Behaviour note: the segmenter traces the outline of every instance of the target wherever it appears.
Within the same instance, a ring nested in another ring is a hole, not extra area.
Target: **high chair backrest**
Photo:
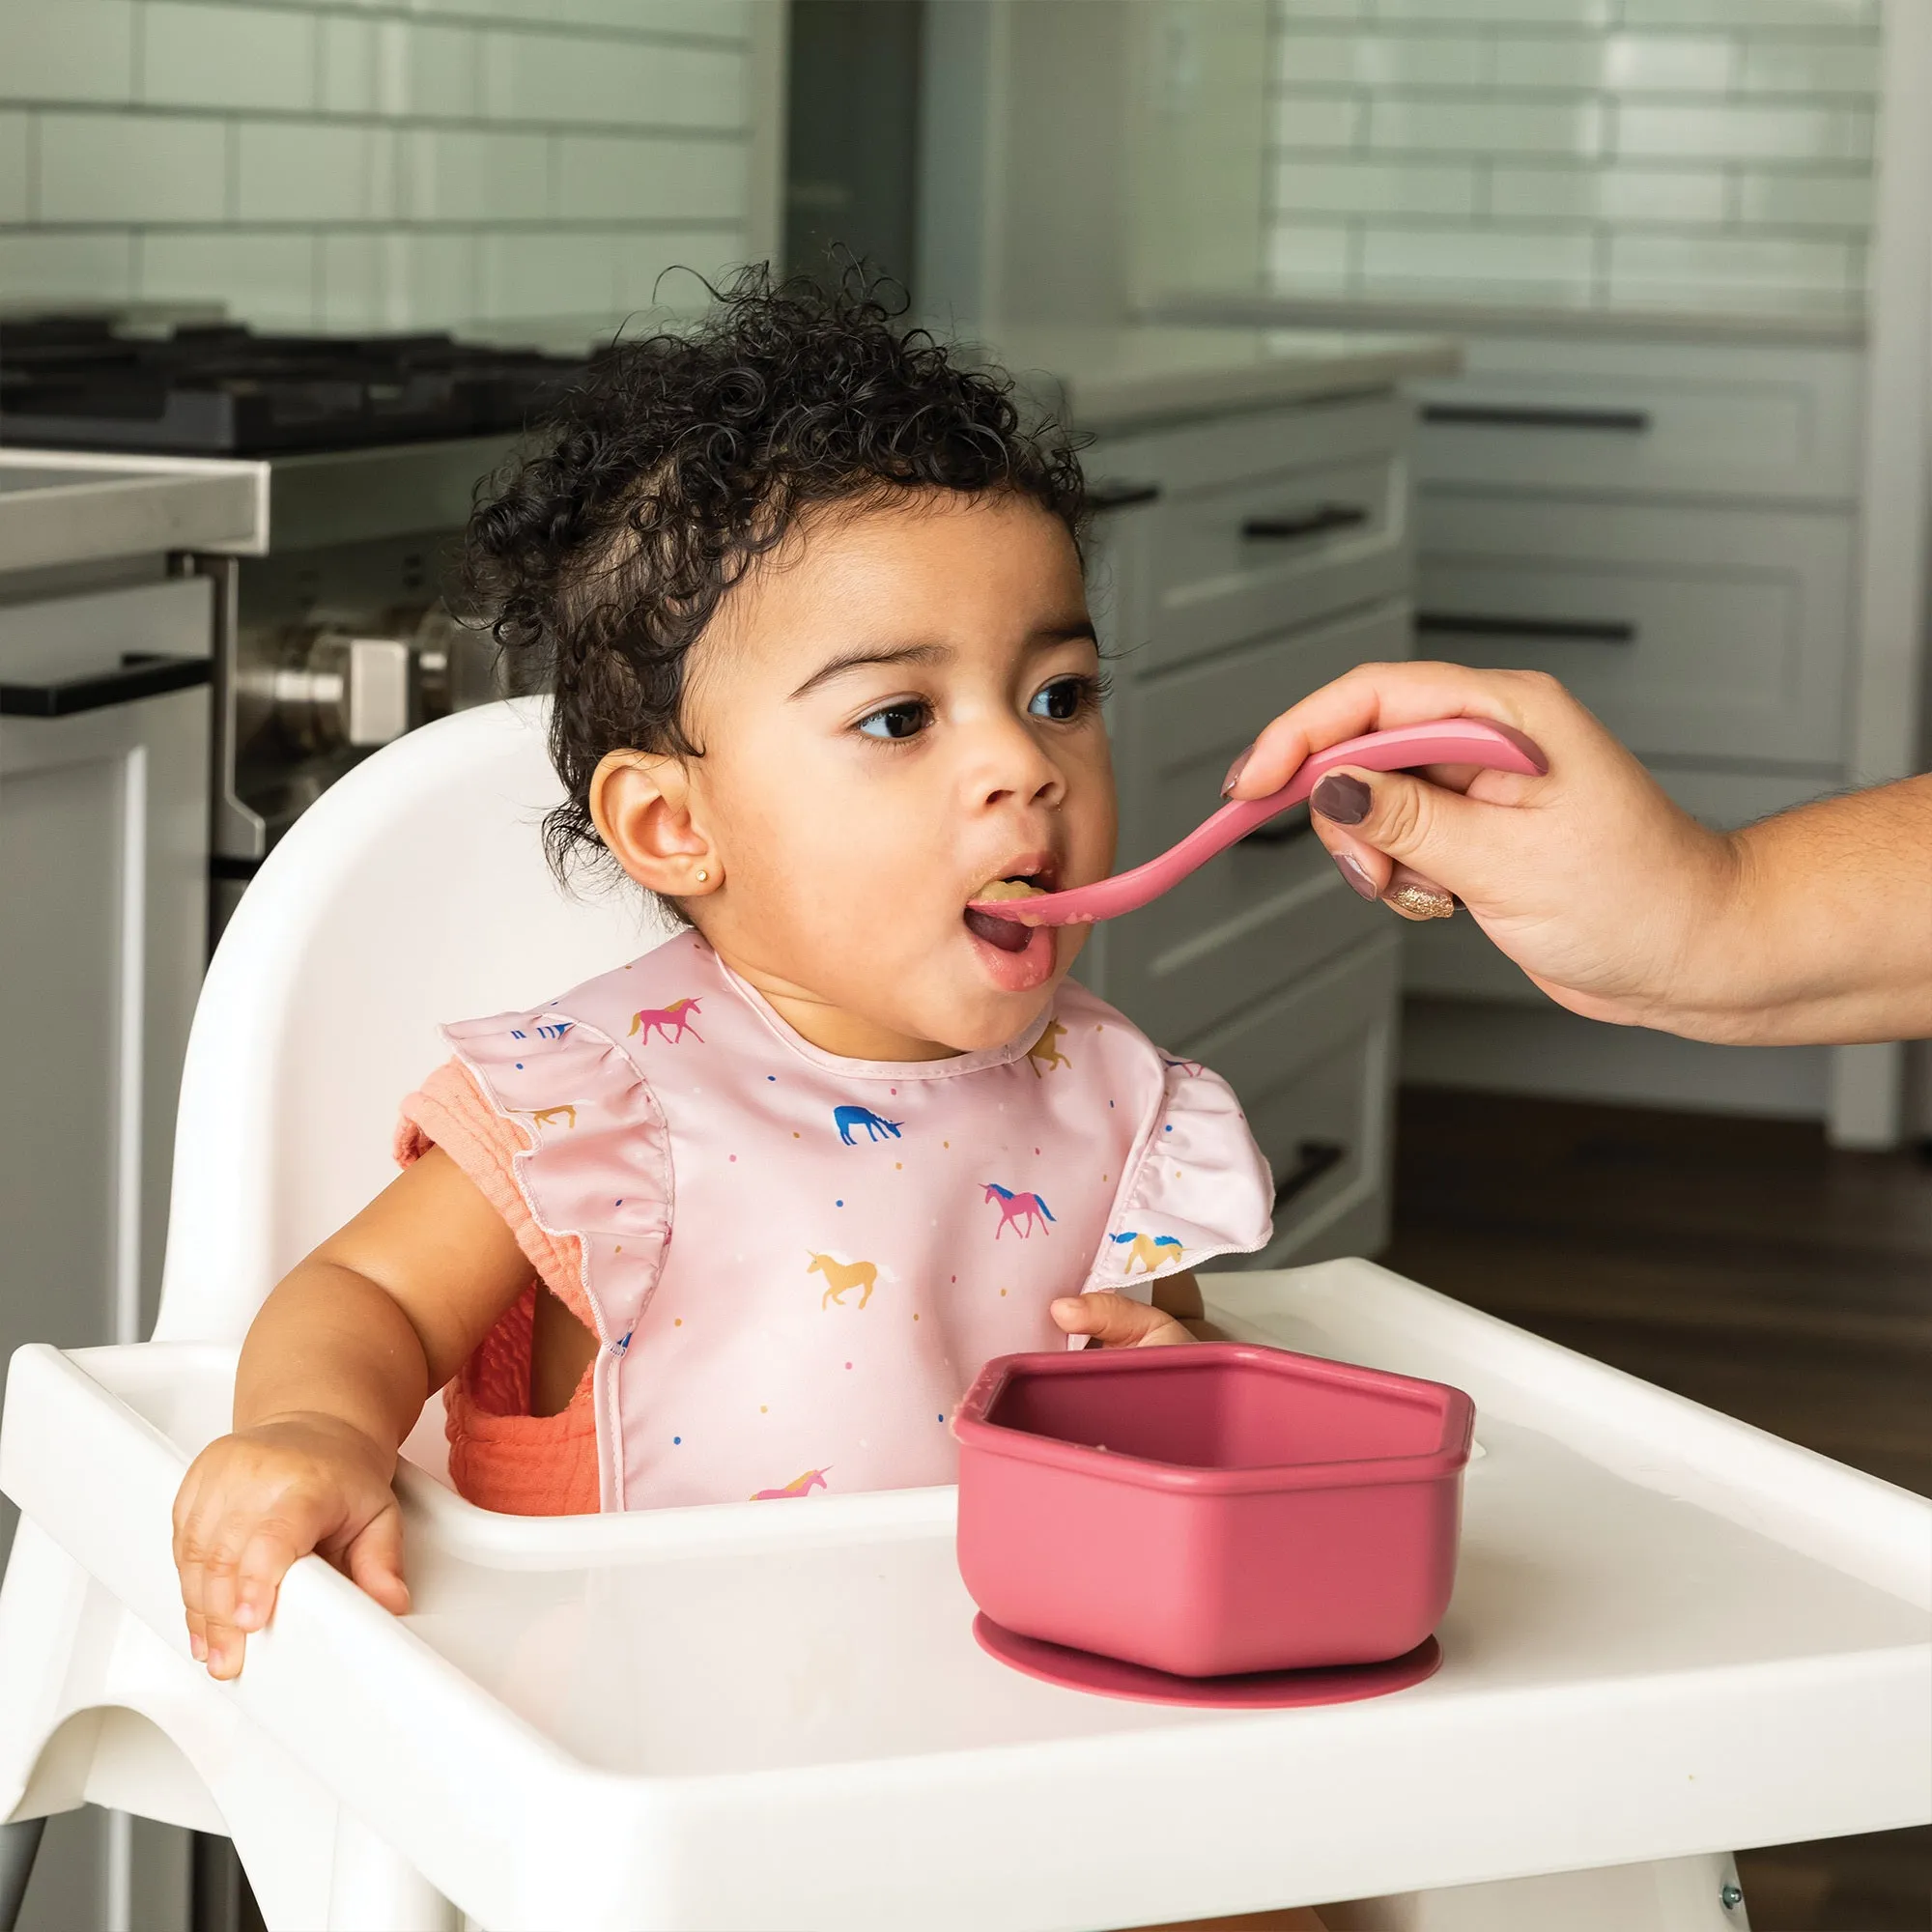
[[[391,1144],[398,1100],[445,1056],[437,1025],[539,1003],[661,942],[669,930],[653,905],[630,887],[567,895],[547,869],[540,820],[562,795],[546,752],[547,703],[524,698],[467,711],[397,739],[334,784],[299,818],[252,881],[212,961],[193,1023],[178,1118],[169,1234],[156,1339],[239,1341],[270,1288],[292,1264],[372,1198],[392,1178]]]

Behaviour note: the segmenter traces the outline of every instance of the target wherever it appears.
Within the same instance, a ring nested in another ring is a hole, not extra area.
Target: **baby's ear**
[[[690,778],[683,761],[674,755],[625,750],[606,753],[592,777],[587,800],[590,816],[603,842],[632,878],[660,896],[678,899],[706,895],[722,883],[722,868],[706,833],[693,820]]]

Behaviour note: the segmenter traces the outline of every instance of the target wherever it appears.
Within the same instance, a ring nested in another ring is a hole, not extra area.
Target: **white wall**
[[[1880,0],[1274,0],[1273,99],[1264,272],[1281,292],[1314,296],[1474,298],[1571,307],[1659,308],[1856,316],[1864,300]]]
[[[655,277],[671,262],[711,269],[769,250],[776,204],[782,0],[0,0],[0,303],[218,299],[254,322],[355,328],[620,312],[650,302]]]

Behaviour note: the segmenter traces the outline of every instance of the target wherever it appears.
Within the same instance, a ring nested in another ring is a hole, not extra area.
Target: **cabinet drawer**
[[[1462,377],[1423,384],[1415,464],[1420,484],[1572,489],[1598,494],[1675,494],[1850,504],[1859,488],[1863,357],[1858,350],[1583,342],[1511,337],[1472,342]]]
[[[1153,904],[1111,925],[1106,940],[1108,996],[1155,1037],[1177,1037],[1265,996],[1316,962],[1372,931],[1378,913],[1350,892],[1301,815],[1284,818],[1217,858]],[[1407,645],[1407,607],[1388,603],[1334,624],[1272,639],[1208,664],[1184,668],[1124,693],[1116,723],[1122,807],[1122,863],[1138,864],[1185,835],[1217,806],[1220,781],[1232,757],[1283,707],[1363,660],[1402,656]]]
[[[1318,975],[1197,1037],[1179,1049],[1221,1074],[1236,1090],[1278,1189],[1274,1238],[1267,1250],[1222,1265],[1271,1266],[1313,1258],[1324,1232],[1347,1220],[1351,1246],[1373,1250],[1386,1227],[1390,1096],[1394,1076],[1399,935],[1384,929]]]
[[[1535,501],[1511,496],[1460,493],[1422,500],[1416,649],[1425,655],[1487,666],[1544,669],[1557,676],[1641,754],[1829,765],[1842,757],[1843,694],[1849,646],[1853,529],[1840,513]]]

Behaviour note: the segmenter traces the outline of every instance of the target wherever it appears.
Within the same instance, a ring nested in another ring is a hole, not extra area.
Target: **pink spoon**
[[[973,901],[967,909],[993,921],[1026,926],[1094,923],[1134,911],[1167,892],[1213,857],[1281,812],[1305,801],[1324,775],[1345,765],[1375,771],[1406,770],[1432,764],[1463,764],[1537,776],[1548,773],[1548,759],[1531,740],[1512,727],[1463,717],[1393,727],[1336,744],[1308,757],[1283,788],[1265,798],[1227,804],[1165,853],[1130,870],[1083,886],[1020,899]]]

